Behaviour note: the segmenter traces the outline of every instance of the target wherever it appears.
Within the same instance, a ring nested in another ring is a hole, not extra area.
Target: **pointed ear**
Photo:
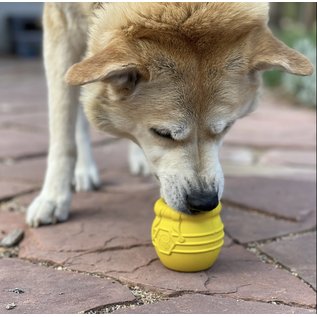
[[[97,54],[89,58],[85,59],[80,62],[73,65],[69,68],[65,76],[65,80],[68,85],[76,86],[80,85],[84,85],[90,83],[101,80],[112,70],[106,57],[107,52],[102,52]],[[114,68],[120,65],[113,65],[113,69]]]
[[[273,36],[273,34],[267,30],[267,31],[257,36],[257,41],[255,41],[255,52],[253,55],[251,62],[251,69],[261,71],[277,68],[292,74],[306,76],[312,74],[314,70],[311,62],[303,55],[295,50],[290,48]]]
[[[143,66],[129,49],[125,46],[119,44],[117,40],[116,47],[110,45],[102,51],[70,67],[65,76],[65,80],[67,84],[76,86],[101,81],[108,85],[107,88],[113,99],[121,99],[133,93],[137,85],[141,81],[145,81],[149,80],[149,73],[145,66]]]
[[[114,56],[111,56],[110,52],[107,49],[93,56],[71,66],[66,73],[65,78],[66,83],[73,86],[82,85],[98,81],[114,81],[114,84],[123,84],[134,78],[145,77],[143,78],[148,80],[149,74],[146,68],[139,64],[133,59],[128,59],[124,60],[121,56],[114,60]],[[130,80],[123,80],[126,75]]]

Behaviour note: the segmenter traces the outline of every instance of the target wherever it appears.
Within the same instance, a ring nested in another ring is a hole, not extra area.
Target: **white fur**
[[[97,166],[93,157],[90,137],[89,132],[89,125],[84,113],[82,107],[79,107],[77,120],[76,127],[76,134],[77,156],[75,171],[74,179],[73,181],[76,191],[89,191],[98,188],[100,185],[100,180]]]
[[[224,185],[224,179],[222,169],[219,160],[219,149],[221,145],[221,141],[207,140],[200,140],[198,145],[198,137],[196,141],[188,143],[180,147],[171,148],[167,149],[152,142],[146,143],[142,143],[142,147],[151,163],[152,169],[159,179],[161,187],[161,195],[169,206],[177,210],[183,211],[187,212],[187,204],[186,197],[194,191],[198,190],[208,192],[217,192],[219,200],[222,196]],[[142,138],[138,136],[139,141]]]
[[[223,131],[227,124],[227,122],[223,120],[218,120],[218,121],[214,123],[211,127],[212,133],[215,134],[219,134]]]
[[[63,79],[65,73],[70,66],[79,60],[85,48],[82,43],[85,43],[85,33],[81,33],[78,29],[70,27],[66,32],[56,34],[53,29],[46,27],[44,33],[44,61],[47,79],[48,89],[50,144],[49,149],[47,170],[43,187],[41,192],[28,208],[26,220],[29,225],[36,227],[42,224],[50,224],[59,221],[65,221],[68,217],[71,200],[71,185],[74,173],[76,157],[76,153],[75,130],[78,106],[78,96],[79,92],[78,88],[70,87],[66,85]],[[56,6],[51,9],[56,11],[56,17],[63,8]],[[76,14],[75,6],[73,14]],[[51,15],[55,12],[50,11]],[[76,18],[71,16],[70,19]]]
[[[129,146],[129,162],[130,172],[134,175],[141,175],[146,176],[150,174],[150,168],[142,149],[137,145],[135,143],[131,142]]]

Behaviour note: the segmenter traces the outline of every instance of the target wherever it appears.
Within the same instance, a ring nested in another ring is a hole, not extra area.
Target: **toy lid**
[[[161,198],[155,203],[154,207],[154,211],[156,215],[156,216],[160,217],[169,218],[169,219],[178,221],[181,220],[191,220],[202,221],[207,219],[212,218],[219,214],[222,208],[220,201],[216,208],[210,211],[204,212],[194,215],[190,215],[182,213],[168,206],[162,198]]]

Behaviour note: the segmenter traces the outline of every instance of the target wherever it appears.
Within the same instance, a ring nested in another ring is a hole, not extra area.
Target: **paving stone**
[[[45,174],[46,164],[46,160],[45,156],[40,158],[35,158],[14,162],[7,164],[0,164],[0,178],[6,181],[15,182],[20,182],[27,183],[35,189],[40,187],[43,182]]]
[[[76,273],[55,270],[51,268],[43,267],[16,259],[0,259],[1,300],[0,313],[9,313],[5,308],[6,304],[13,302],[17,305],[11,312],[16,314],[23,313],[76,313],[81,312],[104,305],[121,302],[134,300],[134,297],[127,287],[121,285],[113,280],[103,279]],[[24,293],[18,294],[8,291],[16,287],[23,289]]]
[[[138,283],[154,289],[161,289],[167,292],[184,291],[207,291],[211,293],[227,293],[231,296],[237,298],[268,301],[275,300],[287,303],[297,303],[301,305],[314,305],[315,293],[298,279],[285,271],[275,268],[271,265],[262,263],[252,254],[237,246],[224,247],[220,258],[213,268],[207,272],[193,273],[178,273],[165,269],[159,262],[150,241],[150,228],[153,218],[152,210],[154,201],[158,196],[158,189],[140,190],[128,187],[122,192],[119,185],[117,192],[113,191],[93,193],[85,193],[75,196],[71,216],[68,222],[53,227],[49,226],[36,229],[29,229],[20,247],[20,257],[53,262],[73,269],[92,273],[97,272],[132,283]]]
[[[116,278],[122,274],[131,274],[149,266],[152,262],[158,261],[156,254],[150,242],[148,246],[139,246],[126,249],[125,247],[117,248],[111,251],[111,250],[100,252],[95,252],[78,254],[70,257],[63,262],[63,265],[68,268],[85,272],[95,273],[98,272],[107,276],[113,276]],[[135,279],[132,283],[139,283]]]
[[[223,200],[233,203],[239,206],[243,206],[250,209],[260,210],[269,214],[295,221],[303,221],[314,213],[316,213],[316,182],[297,180],[290,181],[285,179],[257,177],[227,177],[225,187],[224,196]]]
[[[53,227],[49,226],[44,226],[37,229],[29,229],[31,244],[36,244],[38,248],[54,251],[83,251],[115,247],[128,247],[142,243],[150,243],[150,230],[151,224],[154,218],[153,206],[155,201],[158,197],[158,192],[157,187],[146,191],[133,191],[129,194],[100,192],[82,193],[75,195],[74,198],[70,218],[67,222],[59,224]],[[27,240],[25,244],[29,243]]]
[[[283,314],[301,314],[314,313],[317,311],[313,309],[306,309],[289,306],[239,300],[225,297],[197,294],[188,294],[175,298],[173,298],[148,305],[137,306],[129,308],[119,309],[113,313],[126,314],[206,314],[274,314],[278,313]]]
[[[316,114],[315,112],[297,108],[283,107],[273,105],[267,100],[263,99],[256,111],[248,116],[237,121],[228,133],[225,138],[224,144],[230,144],[246,146],[251,146],[257,148],[270,148],[274,147],[279,148],[315,149],[316,145]]]
[[[260,164],[273,165],[279,165],[300,166],[307,166],[316,167],[316,151],[294,150],[270,150],[265,153],[261,158],[259,162]]]
[[[0,158],[12,158],[23,157],[33,155],[37,155],[42,154],[47,152],[48,145],[48,141],[46,137],[41,134],[37,134],[33,132],[21,131],[10,129],[0,129],[1,138],[0,139]]]
[[[1,239],[9,233],[14,230],[17,229],[25,230],[26,228],[24,217],[22,214],[13,212],[3,211],[1,210],[1,206],[0,205],[0,239]]]
[[[229,161],[224,161],[222,165],[223,170],[226,177],[260,177],[273,178],[284,179],[290,181],[296,181],[300,180],[305,181],[316,182],[316,169],[312,167],[307,168],[307,167],[290,166],[266,165],[262,164],[246,165],[234,163]]]
[[[8,181],[0,180],[0,201],[6,199],[13,197],[19,194],[24,193],[29,191],[33,188],[32,185],[25,183],[10,181]]]
[[[23,115],[27,113],[32,113],[47,112],[47,109],[46,104],[43,103],[43,100],[46,100],[46,96],[41,97],[37,97],[22,101],[21,100],[18,95],[16,98],[12,98],[12,95],[10,99],[9,97],[6,101],[1,100],[0,105],[0,111],[1,117],[0,122],[2,122],[7,116],[16,115]]]
[[[209,271],[194,273],[179,273],[164,268],[157,258],[153,246],[138,244],[128,247],[128,241],[121,242],[121,246],[111,247],[109,246],[117,244],[118,240],[113,242],[109,241],[106,247],[85,252],[79,251],[74,255],[75,250],[67,245],[71,245],[70,240],[66,241],[62,253],[55,250],[50,251],[44,242],[44,246],[31,239],[24,240],[23,244],[28,246],[21,248],[20,257],[53,262],[75,270],[103,274],[128,283],[135,283],[143,285],[148,288],[159,290],[168,294],[180,291],[199,291],[214,294],[226,294],[232,298],[262,301],[277,301],[288,304],[292,303],[313,307],[315,303],[315,292],[308,286],[285,270],[276,268],[272,265],[263,263],[252,254],[239,246],[224,247],[218,261]],[[131,221],[130,226],[134,227],[137,222]],[[59,230],[54,236],[59,236]],[[65,250],[72,250],[72,252],[65,252]],[[31,248],[33,253],[29,253]]]
[[[260,249],[267,254],[272,257],[277,261],[290,269],[294,272],[298,273],[298,275],[310,284],[316,289],[316,232],[305,234],[287,238],[273,242],[262,245]]]
[[[1,203],[0,210],[2,211],[14,213],[19,213],[23,214],[25,213],[27,208],[34,199],[37,195],[38,197],[39,192],[33,192],[26,194],[22,194],[8,201],[4,202]]]
[[[40,131],[42,135],[43,131],[47,136],[48,134],[48,117],[46,112],[34,112],[36,113],[29,112],[31,113],[18,114],[14,114],[3,116],[1,118],[0,123],[2,126],[17,127],[24,130],[29,131]]]
[[[41,133],[42,137],[48,140],[49,136],[48,131],[49,123],[48,118],[47,111],[28,111],[30,112],[7,114],[1,116],[0,121],[0,127],[8,128],[17,129],[24,131]],[[92,128],[90,133],[93,143],[99,143],[106,142],[111,140],[115,140],[115,138],[109,134],[100,132]],[[46,99],[40,99],[45,106],[45,109],[47,109],[46,103],[47,103]],[[0,105],[0,114],[1,112],[1,103]]]
[[[122,171],[127,173],[128,176],[130,173],[128,169],[128,141],[121,139],[122,140],[117,140],[106,145],[94,148],[94,155],[98,168],[101,173],[105,170],[105,174],[110,171],[118,172]]]
[[[153,289],[159,289],[163,292],[172,293],[182,291],[206,292],[211,294],[226,295],[236,299],[241,299],[271,302],[272,301],[277,301],[288,304],[307,305],[305,306],[314,307],[316,303],[316,294],[312,289],[290,273],[284,270],[276,268],[272,265],[263,263],[254,255],[237,245],[231,247],[223,248],[219,258],[212,268],[205,272],[189,273],[184,273],[174,272],[163,267],[158,261],[154,261],[147,265],[136,270],[132,273],[124,273],[120,271],[120,264],[116,268],[120,273],[110,272],[109,275],[131,283],[137,282]],[[98,272],[98,266],[94,269]]]
[[[240,165],[248,165],[252,164],[255,160],[255,156],[252,150],[248,148],[227,146],[226,145],[221,148],[220,153],[220,161],[224,164],[227,162],[229,162]]]
[[[146,176],[135,176],[130,173],[128,162],[128,151],[129,141],[125,140],[117,140],[104,146],[95,148],[94,151],[94,155],[100,172],[103,184],[102,190],[107,191],[114,191],[124,193],[136,189],[140,190],[159,186],[159,185],[152,175]]]
[[[316,214],[314,214],[302,221],[297,222],[278,219],[255,212],[245,211],[242,209],[224,206],[222,213],[222,218],[225,225],[225,231],[234,239],[240,243],[246,243],[263,240],[274,238],[287,234],[294,233],[313,228],[316,226]]]
[[[100,173],[104,173],[103,177],[106,186],[111,183],[111,179],[113,178],[116,184],[124,184],[124,180],[131,179],[131,181],[137,181],[142,178],[131,176],[128,166],[128,145],[127,141],[121,140],[119,141],[114,141],[105,145],[93,148],[93,151]],[[9,164],[0,164],[0,178],[5,180],[20,181],[31,183],[34,188],[38,188],[43,183],[47,162],[46,156],[35,158],[13,162]],[[116,174],[120,173],[125,179],[119,180]],[[106,139],[110,141],[110,138]]]
[[[101,131],[99,131],[95,129],[91,126],[90,129],[90,133],[93,144],[97,144],[109,142],[113,142],[114,141],[118,139],[112,135],[109,134]]]

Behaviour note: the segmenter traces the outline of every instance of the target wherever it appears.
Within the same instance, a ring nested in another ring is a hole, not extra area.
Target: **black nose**
[[[219,202],[218,197],[218,193],[216,192],[199,192],[197,193],[193,193],[187,197],[187,201],[188,207],[191,212],[192,213],[196,213],[200,211],[210,211],[217,207],[217,206]]]

